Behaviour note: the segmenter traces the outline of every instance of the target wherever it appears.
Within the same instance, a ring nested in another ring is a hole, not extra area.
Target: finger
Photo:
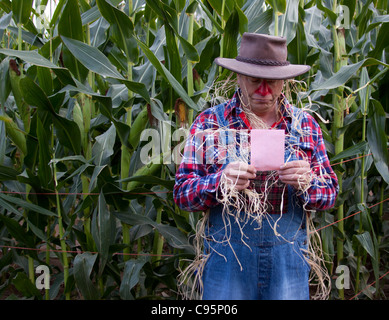
[[[248,165],[247,170],[249,173],[256,175],[257,170],[256,170],[255,166],[251,165]]]
[[[289,184],[299,189],[305,189],[305,188],[309,183],[310,185],[310,176],[305,174],[305,175],[292,174],[292,175],[281,176],[279,177],[282,182],[286,184]]]
[[[226,175],[228,175],[234,177],[241,177],[246,179],[250,179],[255,178],[255,173],[256,171],[254,167],[250,165],[243,163],[230,163],[226,168],[226,172],[225,170]]]
[[[242,162],[234,162],[230,164],[230,167],[233,168],[241,170],[247,172],[255,174],[256,172],[256,168],[252,165]]]
[[[239,191],[243,190],[249,187],[250,183],[250,180],[244,179],[232,179],[227,177],[227,184],[231,186],[235,189]]]
[[[238,177],[242,179],[250,179],[255,178],[255,174],[245,171],[237,169],[231,169],[227,172],[227,176],[228,175],[232,177]]]
[[[292,174],[297,173],[295,172],[302,173],[310,171],[310,164],[306,161],[291,161],[293,162],[289,162],[280,167],[279,172],[281,175]]]
[[[249,187],[250,183],[250,181],[248,181],[246,182],[241,184],[237,184],[236,183],[235,188],[240,191],[241,190],[247,189]]]
[[[228,181],[232,184],[239,185],[244,185],[250,182],[250,180],[246,179],[236,178],[232,177],[232,178],[227,176]]]
[[[310,166],[309,162],[308,162],[304,160],[294,160],[296,161],[292,161],[284,163],[280,168],[282,170],[292,168],[300,168]]]
[[[306,179],[310,177],[310,171],[295,171],[297,172],[285,173],[281,174],[280,172],[279,176],[280,178],[289,180]]]
[[[308,167],[304,167],[306,168],[291,168],[287,169],[279,170],[279,172],[278,172],[280,176],[294,175],[298,175],[309,174],[310,172],[310,168]]]
[[[280,176],[280,179],[285,183],[292,183],[300,181],[304,181],[308,179],[307,178],[301,175],[299,175],[295,174],[297,175],[292,175]]]

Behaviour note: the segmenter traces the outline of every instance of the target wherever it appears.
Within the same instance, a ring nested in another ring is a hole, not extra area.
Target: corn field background
[[[322,239],[322,243],[332,281],[331,299],[385,300],[389,298],[388,283],[389,272],[388,149],[389,77],[388,68],[389,24],[388,1],[376,0],[349,1],[323,0],[159,0],[0,0],[0,299],[92,299],[119,300],[142,299],[177,299],[177,274],[194,257],[193,238],[196,223],[202,214],[181,211],[174,203],[172,193],[177,162],[171,155],[181,147],[185,131],[199,112],[217,99],[210,89],[214,81],[226,79],[229,75],[212,62],[217,56],[236,57],[242,32],[251,32],[281,35],[288,39],[289,62],[312,65],[309,74],[298,78],[301,92],[293,94],[300,107],[309,107],[322,128],[330,160],[339,178],[340,192],[335,208],[330,211],[316,212],[314,220]],[[48,266],[50,274],[50,288],[37,289],[38,266]],[[150,137],[141,136],[145,129],[154,132],[161,148],[150,149]],[[337,279],[349,275],[349,285],[338,286]],[[148,164],[143,162],[145,150],[155,156]]]

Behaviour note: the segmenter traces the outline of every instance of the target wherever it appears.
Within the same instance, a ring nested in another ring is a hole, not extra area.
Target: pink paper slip
[[[251,132],[251,164],[254,165],[257,171],[265,171],[278,170],[280,166],[284,164],[285,142],[285,134],[284,130],[253,129]]]

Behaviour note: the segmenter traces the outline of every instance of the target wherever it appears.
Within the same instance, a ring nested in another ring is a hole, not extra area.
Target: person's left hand
[[[305,190],[308,185],[310,185],[311,179],[311,171],[309,162],[302,160],[298,160],[294,161],[288,162],[282,166],[278,172],[280,180],[284,183],[291,185],[295,188],[299,190]]]

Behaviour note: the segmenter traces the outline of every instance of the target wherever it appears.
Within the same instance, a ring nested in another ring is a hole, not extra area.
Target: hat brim
[[[284,66],[276,66],[260,65],[254,64],[238,61],[236,59],[226,58],[216,58],[215,63],[220,66],[227,69],[240,74],[252,77],[259,78],[277,80],[282,80],[291,79],[295,77],[303,74],[309,71],[311,67],[307,65],[301,65],[291,64]]]

